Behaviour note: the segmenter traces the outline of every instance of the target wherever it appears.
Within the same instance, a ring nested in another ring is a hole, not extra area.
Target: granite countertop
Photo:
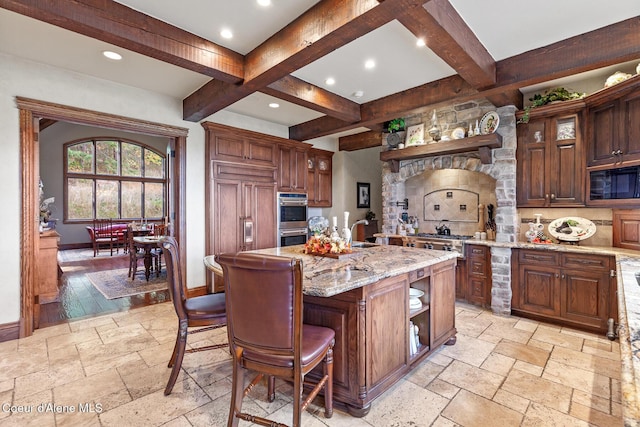
[[[300,258],[303,262],[303,294],[313,296],[328,297],[373,283],[385,278],[395,276],[439,263],[446,260],[457,258],[459,254],[455,252],[446,252],[397,246],[377,245],[365,248],[354,248],[352,253],[339,259],[303,254],[303,245],[296,245],[287,247],[258,250],[251,252],[264,254]],[[208,256],[203,260],[208,269],[221,274],[221,268],[215,261],[213,256]]]

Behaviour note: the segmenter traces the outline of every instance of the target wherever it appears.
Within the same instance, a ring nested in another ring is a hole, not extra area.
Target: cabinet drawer
[[[469,250],[467,256],[471,258],[482,258],[484,259],[487,255],[489,248],[485,246],[474,245],[469,247]]]
[[[519,262],[522,263],[542,265],[551,266],[557,266],[558,262],[559,254],[553,252],[530,250],[520,250],[519,257]]]
[[[583,269],[596,270],[602,270],[606,271],[610,269],[611,258],[607,256],[595,255],[588,255],[572,253],[562,254],[561,263],[562,267]]]
[[[409,275],[409,282],[412,283],[430,275],[430,270],[427,266],[426,268],[421,268],[410,272]]]
[[[469,274],[476,276],[485,276],[486,268],[486,262],[483,260],[473,259],[469,259],[467,263],[468,267]]]

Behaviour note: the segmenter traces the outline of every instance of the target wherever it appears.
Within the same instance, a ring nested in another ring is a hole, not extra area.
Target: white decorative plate
[[[424,291],[418,289],[412,288],[410,288],[410,298],[419,298],[423,296],[424,295]]]
[[[579,217],[564,217],[553,220],[548,226],[549,233],[555,238],[561,241],[578,241],[586,239],[594,235],[596,231],[596,227],[593,222],[587,219]]]
[[[490,134],[495,132],[499,125],[499,118],[498,114],[494,111],[485,114],[482,118],[480,122],[480,131],[482,135]]]
[[[453,129],[451,133],[451,137],[454,139],[463,139],[465,136],[465,132],[464,128],[460,127],[456,127],[458,128]]]

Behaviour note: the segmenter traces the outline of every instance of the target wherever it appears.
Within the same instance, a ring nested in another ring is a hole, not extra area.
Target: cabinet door
[[[565,270],[561,275],[562,282],[561,301],[561,316],[565,319],[587,326],[603,330],[607,330],[607,321],[609,314],[609,296],[610,280],[608,271],[588,270]]]
[[[589,124],[588,137],[588,165],[591,166],[613,163],[619,160],[613,153],[618,149],[618,139],[617,104],[614,100],[601,105],[592,107],[588,111],[588,120]]]
[[[315,207],[317,189],[316,168],[316,157],[309,154],[307,161],[307,186],[308,202],[310,207]]]
[[[256,165],[269,166],[276,166],[277,152],[277,145],[272,141],[249,138],[245,138],[245,162]]]
[[[547,204],[550,191],[548,177],[548,166],[549,158],[547,144],[550,138],[547,126],[547,119],[537,119],[518,127],[517,168],[518,172],[517,187],[517,206],[541,207]]]
[[[622,122],[623,136],[620,140],[622,155],[622,160],[626,162],[640,159],[640,91],[636,91],[635,93],[628,95],[621,100],[621,118]]]
[[[451,260],[437,265],[432,268],[431,279],[431,294],[430,305],[432,314],[431,331],[431,348],[433,349],[443,343],[455,334],[455,270],[456,260]]]
[[[550,168],[547,172],[550,180],[550,188],[549,201],[550,205],[580,205],[584,203],[584,160],[581,143],[581,131],[579,125],[578,115],[571,115],[552,119],[550,123],[552,137],[548,144],[551,148],[550,155]]]
[[[242,196],[242,186],[240,182],[236,181],[218,179],[214,181],[214,194],[212,198],[214,207],[214,225],[211,229],[210,236],[213,240],[213,248],[214,254],[226,252],[236,252],[242,249],[242,244],[240,238],[241,232],[240,227],[241,219],[244,215],[243,211]]]
[[[244,230],[240,230],[243,241],[244,250],[250,250],[277,247],[276,232],[276,188],[275,184],[263,183],[243,183],[243,218],[247,221],[252,221],[252,235],[250,241],[245,242],[246,236]]]
[[[517,308],[534,313],[555,316],[560,314],[559,274],[557,267],[531,266],[522,263],[519,267],[519,275]]]
[[[627,249],[640,250],[640,213],[635,210],[613,210],[613,246]]]
[[[490,264],[490,248],[485,246],[471,244],[466,246],[467,260],[467,272],[468,270],[466,297],[467,301],[475,304],[486,305],[490,305],[490,297],[492,282]]]

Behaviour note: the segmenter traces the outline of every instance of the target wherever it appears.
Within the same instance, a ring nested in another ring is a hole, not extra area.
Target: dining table
[[[164,236],[133,236],[134,247],[144,250],[144,255],[145,277],[148,282],[151,273],[151,269],[153,264],[153,259],[152,252],[154,248],[161,248],[161,241]],[[159,278],[161,266],[159,261],[156,267],[156,276]]]

